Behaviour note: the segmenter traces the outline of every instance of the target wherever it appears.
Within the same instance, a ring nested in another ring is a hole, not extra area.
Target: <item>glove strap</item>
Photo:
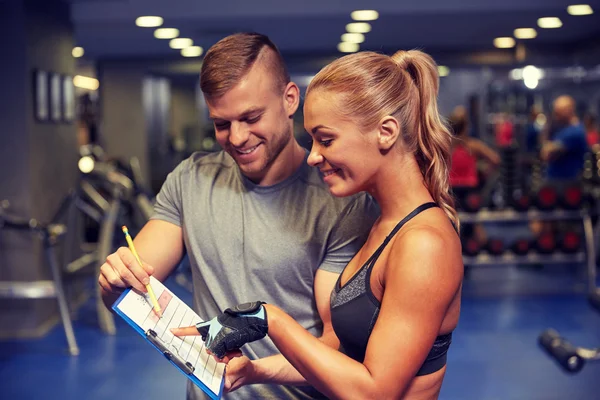
[[[251,302],[243,303],[227,309],[223,312],[235,316],[249,314],[253,314],[257,312],[262,306],[265,302],[260,301]]]

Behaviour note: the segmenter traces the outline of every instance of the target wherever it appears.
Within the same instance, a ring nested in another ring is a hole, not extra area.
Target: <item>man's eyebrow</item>
[[[235,119],[241,120],[242,119],[247,118],[253,114],[265,112],[265,107],[254,107],[245,111]],[[219,117],[209,114],[209,118],[213,120],[218,119],[223,119]]]

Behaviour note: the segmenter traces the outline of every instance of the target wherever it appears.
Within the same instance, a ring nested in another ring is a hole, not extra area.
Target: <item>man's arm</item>
[[[102,297],[105,304],[109,309],[125,288],[132,287],[142,292],[146,292],[145,285],[148,281],[150,275],[163,282],[176,267],[184,255],[184,247],[181,227],[163,220],[151,220],[143,228],[133,241],[144,266],[140,266],[131,252],[128,248],[122,247],[112,254],[108,256],[106,261],[100,269],[99,283],[102,289]]]
[[[540,152],[540,158],[545,161],[550,161],[554,160],[560,156],[560,155],[566,151],[565,146],[559,141],[548,141],[544,143]]]

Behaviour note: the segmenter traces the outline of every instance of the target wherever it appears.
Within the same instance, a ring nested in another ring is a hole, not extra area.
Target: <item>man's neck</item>
[[[292,139],[273,162],[267,169],[265,175],[259,180],[253,182],[260,186],[271,186],[283,181],[293,175],[302,164],[305,158],[305,152],[295,139]]]

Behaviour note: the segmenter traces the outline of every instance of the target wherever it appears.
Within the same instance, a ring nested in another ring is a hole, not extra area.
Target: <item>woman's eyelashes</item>
[[[333,139],[329,139],[327,140],[323,140],[319,141],[321,145],[325,147],[329,147],[333,141]]]

